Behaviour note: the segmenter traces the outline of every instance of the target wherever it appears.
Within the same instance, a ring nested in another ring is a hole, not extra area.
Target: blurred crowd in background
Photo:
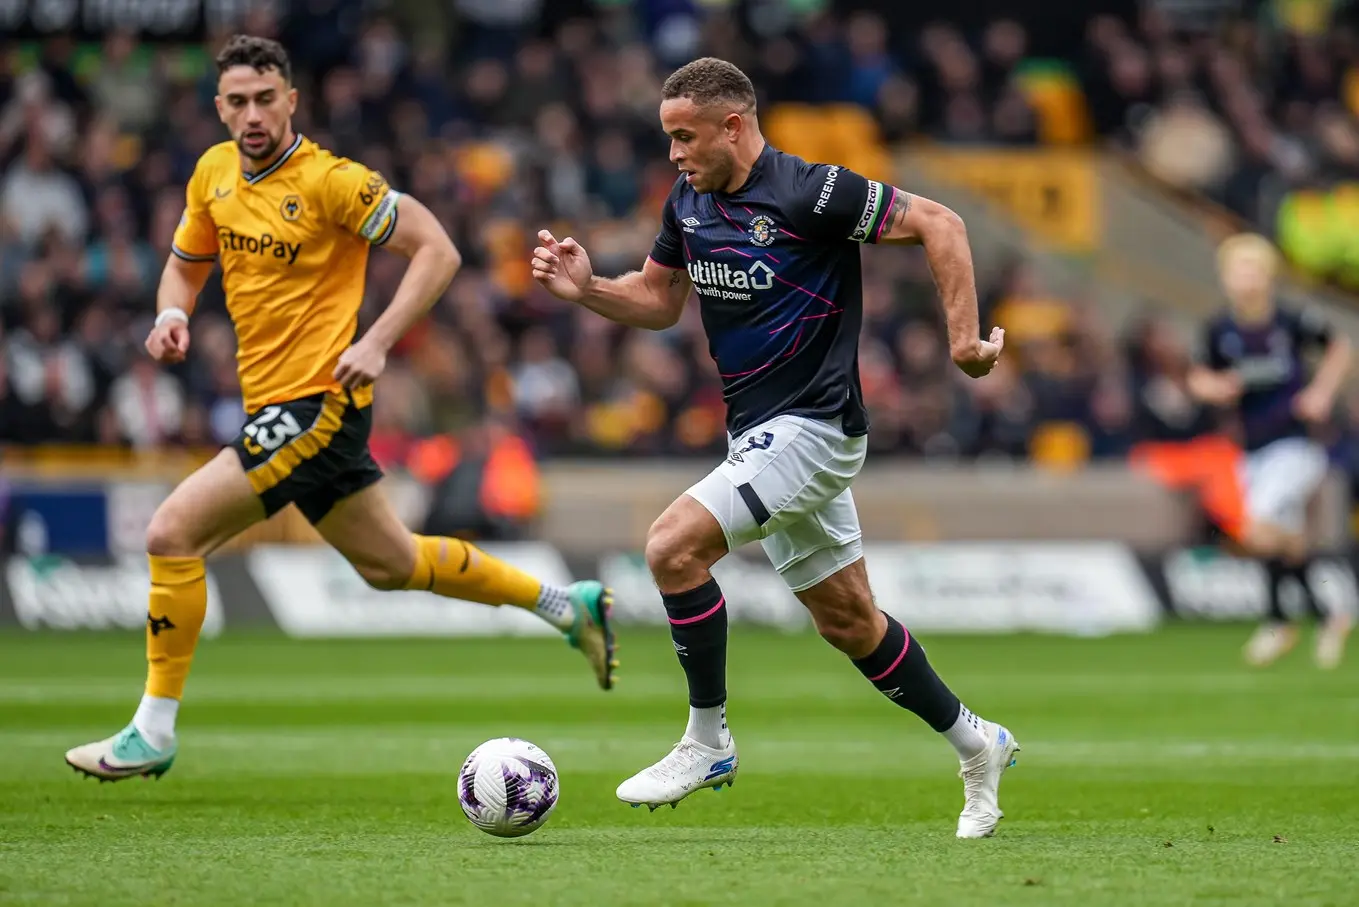
[[[1359,163],[1354,34],[1336,26],[1320,36],[1244,23],[1202,34],[1180,35],[1154,14],[1135,22],[1096,18],[1066,60],[1032,62],[1025,28],[1007,20],[967,34],[942,24],[911,35],[892,34],[873,13],[833,17],[816,2],[790,3],[756,18],[716,9],[687,28],[650,28],[628,4],[598,3],[594,15],[541,26],[539,2],[459,0],[433,24],[420,21],[436,4],[396,4],[395,14],[364,14],[361,5],[309,0],[283,25],[256,10],[239,30],[280,37],[293,55],[301,102],[295,126],[320,144],[378,169],[437,213],[465,255],[464,270],[427,320],[399,344],[378,387],[374,448],[387,466],[430,459],[421,439],[523,437],[535,454],[711,454],[726,447],[720,389],[693,305],[677,327],[659,334],[625,330],[540,292],[525,266],[535,230],[549,226],[582,239],[601,273],[638,268],[655,235],[661,202],[675,178],[656,115],[661,80],[672,66],[705,52],[729,58],[750,72],[766,111],[788,103],[851,105],[870,123],[864,167],[879,166],[891,146],[922,139],[962,143],[1114,142],[1171,185],[1205,193],[1255,221],[1268,221],[1288,190],[1353,172]],[[0,442],[218,446],[237,434],[243,417],[234,368],[234,337],[214,280],[195,315],[191,358],[182,368],[160,369],[140,349],[154,310],[154,290],[197,155],[225,137],[213,111],[215,37],[194,47],[143,44],[116,33],[95,46],[58,38],[0,49]],[[865,314],[861,367],[877,451],[925,457],[1030,457],[1060,461],[1122,456],[1139,440],[1190,437],[1213,422],[1184,392],[1189,348],[1167,324],[1151,318],[1116,336],[1081,299],[1056,299],[1037,284],[1022,256],[981,282],[983,321],[1007,327],[1013,351],[989,380],[968,382],[951,366],[931,275],[918,249],[875,248],[865,251]],[[368,324],[392,296],[405,261],[375,252],[361,321]]]

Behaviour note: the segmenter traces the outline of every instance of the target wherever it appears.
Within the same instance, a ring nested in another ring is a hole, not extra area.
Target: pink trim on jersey
[[[648,259],[659,266],[666,269],[673,270],[688,270],[683,266],[671,266],[658,261],[652,255],[647,255]]]
[[[799,236],[784,228],[779,227],[779,230],[790,237],[796,240],[801,241],[808,241],[803,237]]]
[[[743,230],[731,217],[721,205],[721,204],[715,201],[715,203],[721,213],[729,222],[734,227],[739,230]]]
[[[730,251],[749,259],[754,256],[733,247],[721,247],[712,250],[712,254],[725,251]]]
[[[805,293],[810,296],[827,304],[832,306],[836,311],[840,311],[834,302],[811,291],[799,285],[786,280],[774,274],[774,279],[786,285]]]
[[[883,679],[893,672],[899,665],[904,658],[909,648],[911,638],[909,632],[903,628],[904,638],[904,642],[902,651],[885,671],[876,676],[868,678],[870,682],[877,682]]]
[[[725,603],[724,595],[715,606],[699,615],[687,618],[678,619],[668,618],[670,624],[678,626],[696,623],[710,617],[723,607]]]
[[[772,360],[756,368],[741,372],[735,373],[720,373],[720,377],[725,379],[743,377],[763,371],[773,365],[775,360]]]
[[[874,238],[876,244],[880,239],[887,226],[891,209],[897,194],[896,187],[892,187],[892,194],[887,203],[887,210]]]
[[[780,260],[771,254],[766,252],[764,255],[776,264],[781,264]]]
[[[802,316],[768,332],[772,335],[793,325],[801,322],[829,317],[839,312],[828,312],[820,314]]]

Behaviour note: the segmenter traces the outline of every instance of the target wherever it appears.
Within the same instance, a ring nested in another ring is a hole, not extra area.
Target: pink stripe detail
[[[885,214],[876,234],[874,238],[875,243],[880,239],[887,225],[889,219]],[[888,199],[887,212],[889,215],[897,193],[896,187],[892,187],[892,196]]]
[[[714,255],[719,252],[728,251],[733,252],[746,258],[753,258],[751,254],[747,253],[733,247],[722,247],[711,250]]]
[[[771,254],[766,252],[765,256],[775,263],[780,265],[781,261]]]
[[[885,671],[878,675],[869,678],[870,682],[876,682],[883,679],[894,671],[902,661],[909,648],[910,642],[910,633],[903,628],[903,632],[905,638],[902,651]]]
[[[771,335],[776,333],[798,323],[810,320],[815,320],[825,318],[838,313],[839,312],[828,312],[820,314],[803,316],[769,331]]]
[[[799,285],[786,280],[774,274],[775,280],[800,291],[833,307],[836,311],[840,311],[834,302],[811,291]]]
[[[803,241],[807,241],[806,239],[791,232],[786,229],[782,228],[777,228],[782,232],[787,235],[796,240]]]
[[[687,270],[682,266],[671,266],[658,261],[652,256],[648,254],[648,259],[659,266],[671,270]]]
[[[772,360],[761,366],[754,369],[736,373],[724,373],[720,374],[720,378],[736,378],[750,375],[764,370],[774,364]]]
[[[788,358],[795,354],[800,344],[800,340],[805,332],[805,324],[800,326],[795,338],[792,346],[788,352],[781,358]]]
[[[749,206],[741,205],[739,206],[744,210],[749,214],[753,215],[754,214],[753,210],[748,207]]]
[[[731,217],[720,204],[715,202],[716,205],[722,214],[731,224],[734,227],[738,230],[743,230]]]
[[[696,623],[710,617],[723,607],[725,603],[724,595],[715,606],[701,614],[693,617],[680,619],[668,618],[671,625],[686,625]]]

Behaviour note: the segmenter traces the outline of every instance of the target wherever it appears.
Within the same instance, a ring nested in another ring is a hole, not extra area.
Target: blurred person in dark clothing
[[[1241,475],[1246,516],[1235,541],[1269,570],[1271,594],[1269,616],[1244,647],[1247,663],[1262,667],[1285,655],[1298,641],[1298,628],[1283,612],[1279,590],[1289,579],[1301,586],[1307,606],[1324,624],[1317,636],[1315,658],[1319,667],[1330,669],[1339,665],[1352,621],[1346,613],[1324,614],[1308,581],[1313,545],[1308,535],[1307,509],[1329,468],[1328,453],[1315,436],[1317,428],[1330,421],[1337,396],[1352,359],[1350,342],[1313,309],[1300,309],[1280,301],[1274,284],[1281,264],[1277,250],[1266,238],[1253,234],[1237,234],[1221,243],[1217,268],[1230,306],[1204,327],[1200,358],[1189,374],[1189,390],[1201,402],[1231,413],[1238,423],[1245,456]]]

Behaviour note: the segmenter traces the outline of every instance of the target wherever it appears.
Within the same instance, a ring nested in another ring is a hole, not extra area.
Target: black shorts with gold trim
[[[345,392],[323,393],[261,408],[249,414],[244,428],[232,444],[256,494],[260,497],[269,517],[292,502],[313,525],[327,515],[337,502],[381,480],[383,473],[371,455],[368,444],[371,427],[371,406],[356,407],[351,395]]]

